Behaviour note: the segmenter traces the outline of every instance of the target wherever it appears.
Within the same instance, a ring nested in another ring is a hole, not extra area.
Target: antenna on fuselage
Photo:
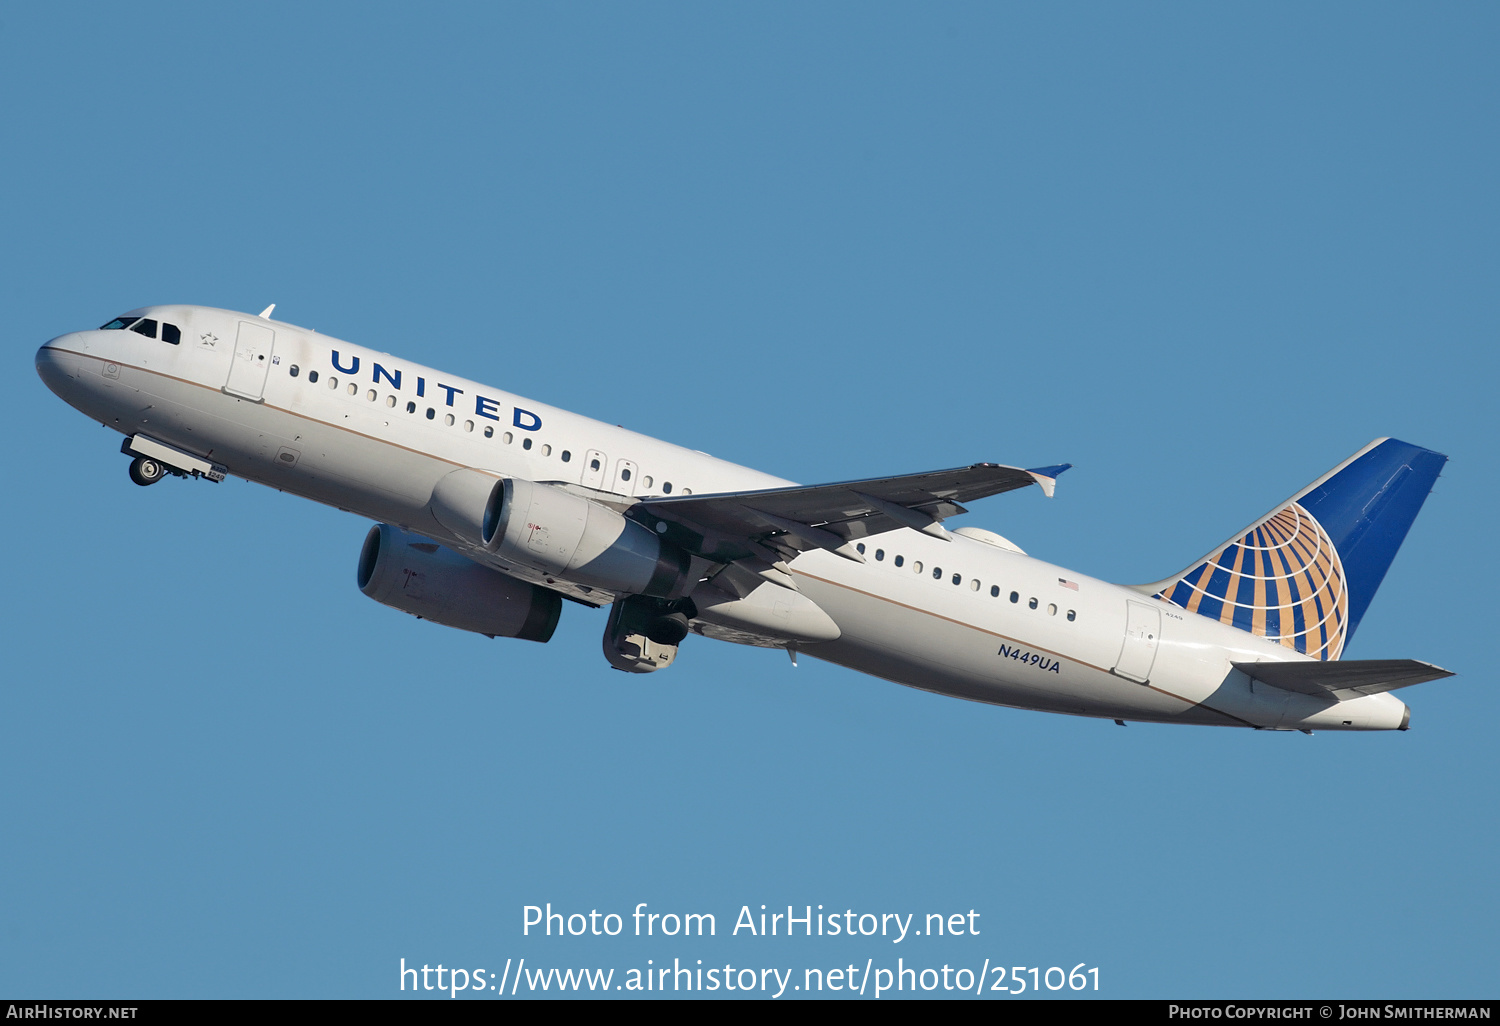
[[[263,310],[258,316],[263,319],[268,319],[275,308],[276,304],[272,303]]]

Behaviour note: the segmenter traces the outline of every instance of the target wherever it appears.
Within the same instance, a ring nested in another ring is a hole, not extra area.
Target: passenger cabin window
[[[1067,620],[1071,622],[1076,620],[1076,610],[1069,609],[1066,614]]]
[[[523,439],[522,446],[523,450],[528,450],[532,449],[533,441],[531,437],[527,437]]]
[[[310,370],[308,373],[307,380],[311,383],[316,383],[319,378],[319,372],[316,370]]]
[[[866,552],[866,548],[865,544],[861,542],[856,545],[856,551],[862,555]]]
[[[877,549],[875,555],[875,559],[878,561],[883,561],[885,554],[883,549]]]
[[[294,378],[299,375],[299,369],[298,365],[292,364],[289,368],[289,372],[290,376]]]
[[[900,555],[896,555],[893,561],[895,566],[899,567],[903,566],[904,562],[904,556]]]

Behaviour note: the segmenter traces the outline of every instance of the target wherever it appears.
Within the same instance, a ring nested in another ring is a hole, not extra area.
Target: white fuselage
[[[463,547],[428,511],[435,483],[458,467],[572,487],[623,506],[636,497],[730,492],[789,486],[792,482],[284,323],[211,308],[166,305],[135,311],[181,328],[181,343],[173,345],[125,330],[79,332],[59,337],[38,351],[37,368],[49,387],[82,412],[127,435],[141,434],[201,456],[242,477]],[[802,554],[790,566],[798,587],[837,622],[840,638],[801,649],[807,654],[917,688],[992,704],[1115,719],[1292,729],[1396,729],[1407,717],[1405,704],[1385,693],[1335,704],[1253,682],[1231,663],[1304,658],[1279,645],[1166,604],[1134,589],[1098,581],[984,541],[956,535],[948,541],[903,528],[866,539],[863,565],[819,550]],[[518,567],[506,571],[597,605],[614,598]]]

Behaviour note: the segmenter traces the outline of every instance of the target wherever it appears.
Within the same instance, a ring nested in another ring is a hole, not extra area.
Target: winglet
[[[1041,488],[1045,496],[1049,498],[1053,497],[1057,477],[1063,472],[1071,468],[1073,464],[1065,464],[1039,468],[1029,469],[1025,472],[1030,474]]]
[[[259,317],[263,319],[268,319],[275,308],[276,304],[272,303],[259,313]]]

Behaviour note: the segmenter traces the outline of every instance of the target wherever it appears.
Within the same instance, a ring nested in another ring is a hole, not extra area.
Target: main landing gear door
[[[1142,684],[1147,683],[1159,645],[1161,616],[1159,610],[1155,606],[1133,601],[1127,601],[1127,626],[1121,652],[1113,671],[1117,675]]]
[[[274,345],[274,331],[267,326],[241,321],[238,325],[238,332],[229,375],[223,390],[229,394],[256,401],[262,400]]]

